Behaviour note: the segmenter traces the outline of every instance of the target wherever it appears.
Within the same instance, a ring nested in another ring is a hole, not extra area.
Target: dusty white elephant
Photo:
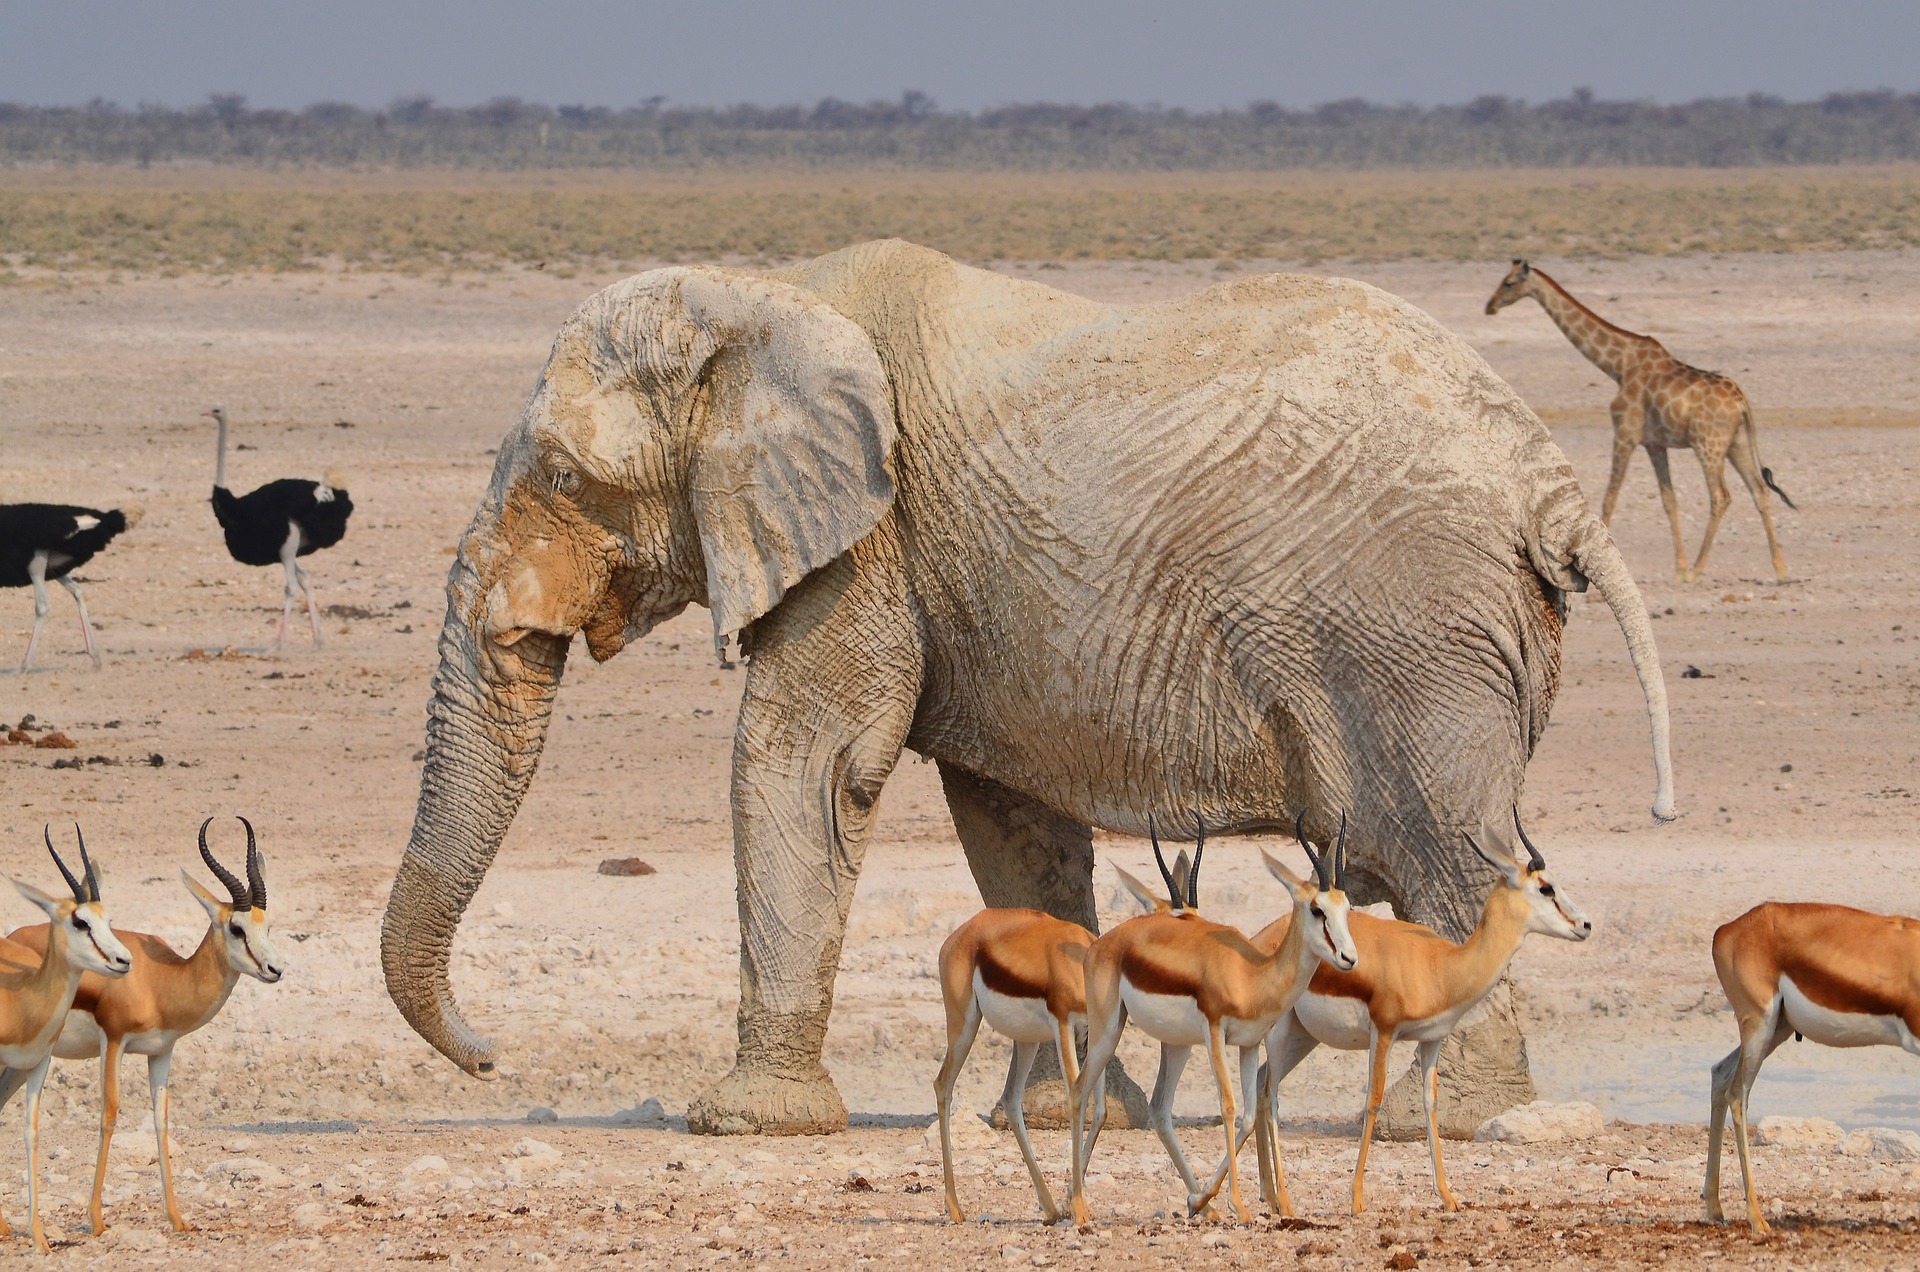
[[[383,962],[390,993],[414,1029],[470,1074],[490,1073],[495,1049],[459,1015],[448,982],[454,931],[532,780],[572,636],[600,660],[694,602],[750,653],[731,776],[743,962],[737,1066],[689,1111],[696,1131],[810,1132],[843,1127],[846,1111],[820,1058],[846,919],[881,789],[904,746],[938,761],[961,841],[987,905],[1031,904],[1093,927],[1091,827],[1143,836],[1149,818],[1229,833],[1289,829],[1301,809],[1320,838],[1349,809],[1356,892],[1456,936],[1470,929],[1491,876],[1459,833],[1507,818],[1557,689],[1566,594],[1595,584],[1619,621],[1650,712],[1658,818],[1673,815],[1665,692],[1647,612],[1621,557],[1541,423],[1467,345],[1397,298],[1355,281],[1281,274],[1222,285],[1179,303],[1113,308],[890,241],[864,244],[782,271],[662,268],[593,296],[564,325],[451,570],[417,817],[384,917]],[[1524,1049],[1509,1007],[1469,1033],[1453,1067],[1481,1108],[1527,1098]]]

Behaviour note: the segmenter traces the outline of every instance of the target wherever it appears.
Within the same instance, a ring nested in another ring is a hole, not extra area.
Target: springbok
[[[1318,886],[1296,878],[1280,866],[1276,872],[1292,893],[1295,916],[1304,916],[1273,951],[1255,948],[1239,931],[1186,911],[1133,917],[1096,941],[1087,956],[1089,1052],[1072,1094],[1072,1137],[1078,1147],[1092,1105],[1093,1126],[1083,1149],[1072,1154],[1072,1207],[1076,1224],[1089,1222],[1083,1180],[1104,1112],[1103,1087],[1084,1076],[1104,1070],[1130,1017],[1162,1045],[1161,1071],[1153,1099],[1156,1129],[1188,1186],[1190,1212],[1199,1213],[1213,1197],[1199,1189],[1173,1135],[1170,1114],[1174,1086],[1191,1047],[1207,1045],[1218,1088],[1228,1153],[1227,1174],[1229,1202],[1241,1223],[1251,1219],[1240,1193],[1235,1160],[1236,1118],[1225,1046],[1242,1048],[1242,1086],[1253,1081],[1252,1059],[1276,1020],[1290,1009],[1321,959],[1349,969],[1357,960],[1347,923],[1349,910],[1339,867],[1343,851],[1338,847],[1316,856],[1309,850]],[[1193,902],[1191,879],[1183,902]]]
[[[1920,922],[1837,905],[1767,902],[1722,926],[1713,934],[1712,951],[1717,974],[1736,1017],[1741,1043],[1712,1068],[1711,1115],[1703,1197],[1708,1221],[1724,1222],[1719,1192],[1719,1173],[1726,1114],[1731,1106],[1750,1226],[1757,1235],[1770,1232],[1755,1195],[1747,1127],[1747,1099],[1765,1059],[1792,1034],[1832,1047],[1891,1045],[1920,1055]]]
[[[94,1235],[103,1233],[102,1193],[120,1102],[119,1064],[123,1051],[147,1056],[162,1188],[168,1219],[175,1231],[189,1231],[175,1200],[168,1150],[170,1057],[177,1040],[207,1024],[219,1013],[242,973],[272,985],[283,977],[282,964],[269,939],[264,864],[251,823],[241,817],[247,833],[246,884],[218,863],[207,844],[208,818],[199,831],[199,850],[204,863],[228,890],[230,901],[220,900],[183,871],[182,880],[209,917],[209,927],[193,954],[183,958],[159,937],[133,931],[120,932],[131,954],[131,969],[114,981],[91,975],[83,977],[52,1052],[62,1059],[102,1058],[103,1111],[97,1162],[89,1213]],[[37,925],[12,932],[6,940],[37,954],[47,946],[49,926]]]
[[[74,876],[52,845],[49,827],[42,831],[48,850],[71,890],[72,900],[56,898],[14,879],[15,888],[49,917],[48,937],[43,952],[34,952],[24,966],[0,966],[0,1066],[0,1108],[22,1087],[26,1088],[25,1137],[31,1236],[36,1252],[49,1253],[38,1210],[37,1124],[41,1092],[58,1035],[85,972],[107,977],[124,977],[132,962],[129,953],[112,931],[100,895],[99,878],[76,824],[85,881]],[[0,1217],[0,1235],[11,1235],[13,1229]]]
[[[1361,960],[1359,969],[1324,966],[1316,971],[1307,990],[1273,1028],[1268,1040],[1268,1064],[1255,1123],[1263,1196],[1282,1216],[1292,1214],[1277,1142],[1276,1100],[1279,1083],[1318,1045],[1370,1052],[1370,1084],[1352,1190],[1352,1214],[1364,1210],[1364,1178],[1378,1110],[1384,1096],[1390,1048],[1399,1040],[1415,1041],[1435,1183],[1447,1211],[1459,1209],[1445,1176],[1437,1125],[1437,1063],[1442,1042],[1497,983],[1529,931],[1572,941],[1584,941],[1592,934],[1591,920],[1553,883],[1541,854],[1522,829],[1516,807],[1513,824],[1527,855],[1494,856],[1468,834],[1467,843],[1501,875],[1471,936],[1458,945],[1423,925],[1357,913],[1350,927]],[[1283,939],[1290,917],[1278,920],[1253,938],[1256,947]]]
[[[1085,1028],[1085,954],[1096,938],[1080,925],[1031,909],[989,907],[958,927],[940,947],[938,966],[947,1026],[947,1052],[934,1083],[941,1143],[947,1210],[954,1223],[966,1221],[955,1190],[950,1126],[953,1089],[983,1021],[1015,1044],[1001,1103],[1022,1152],[1041,1207],[1049,1223],[1060,1217],[1036,1160],[1024,1119],[1023,1096],[1027,1078],[1039,1046],[1056,1044],[1070,1091],[1079,1069],[1073,1036]],[[1115,866],[1124,886],[1150,911],[1169,911],[1171,904],[1152,895],[1139,880]],[[1176,864],[1186,870],[1185,853]]]

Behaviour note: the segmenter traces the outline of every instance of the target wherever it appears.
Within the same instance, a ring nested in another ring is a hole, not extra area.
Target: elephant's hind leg
[[[739,1051],[734,1069],[688,1109],[689,1128],[697,1133],[813,1134],[844,1130],[847,1112],[821,1059],[845,927],[880,791],[898,757],[917,701],[922,653],[896,572],[855,559],[875,551],[876,533],[851,555],[810,576],[754,628],[754,645],[735,743],[732,785],[743,991],[738,1017]]]
[[[996,782],[943,761],[938,766],[956,830],[985,906],[1033,908],[1099,932],[1092,876],[1094,861],[1091,827]],[[1037,1059],[1023,1099],[1027,1123],[1043,1129],[1067,1125],[1066,1085],[1056,1055],[1043,1051]],[[1149,1125],[1148,1099],[1116,1060],[1106,1068],[1106,1094],[1120,1106],[1116,1127],[1139,1128]],[[993,1124],[1006,1126],[1006,1110],[995,1109]]]

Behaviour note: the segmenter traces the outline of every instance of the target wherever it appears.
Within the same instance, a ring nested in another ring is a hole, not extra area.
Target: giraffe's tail
[[[1772,490],[1789,509],[1797,511],[1797,505],[1777,483],[1770,468],[1761,466],[1761,476],[1766,486]],[[1743,426],[1746,432],[1749,449],[1757,463],[1758,457],[1757,438],[1750,408],[1742,406]]]

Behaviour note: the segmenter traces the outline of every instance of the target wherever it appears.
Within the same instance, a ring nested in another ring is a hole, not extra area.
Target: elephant
[[[821,1133],[844,1128],[847,1112],[821,1058],[843,933],[882,788],[905,747],[937,763],[962,849],[988,906],[1032,905],[1095,929],[1092,835],[1202,824],[1211,836],[1304,830],[1324,840],[1347,813],[1356,904],[1380,900],[1455,937],[1470,931],[1491,876],[1463,835],[1507,819],[1556,694],[1568,594],[1594,585],[1620,625],[1649,716],[1659,820],[1675,815],[1665,690],[1648,613],[1624,561],[1541,422],[1469,346],[1410,304],[1357,280],[1281,274],[1224,283],[1182,301],[1116,308],[884,239],[776,270],[664,267],[613,284],[566,319],[450,569],[415,822],[383,916],[382,962],[389,993],[415,1031],[471,1076],[491,1076],[496,1049],[464,1020],[449,986],[450,942],[534,775],[573,635],[600,661],[693,603],[709,608],[722,657],[735,638],[747,661],[730,773],[742,976],[736,1066],[689,1107],[689,1126],[705,1133]],[[1471,1031],[1451,1066],[1501,1107],[1532,1096],[1511,1004]]]

